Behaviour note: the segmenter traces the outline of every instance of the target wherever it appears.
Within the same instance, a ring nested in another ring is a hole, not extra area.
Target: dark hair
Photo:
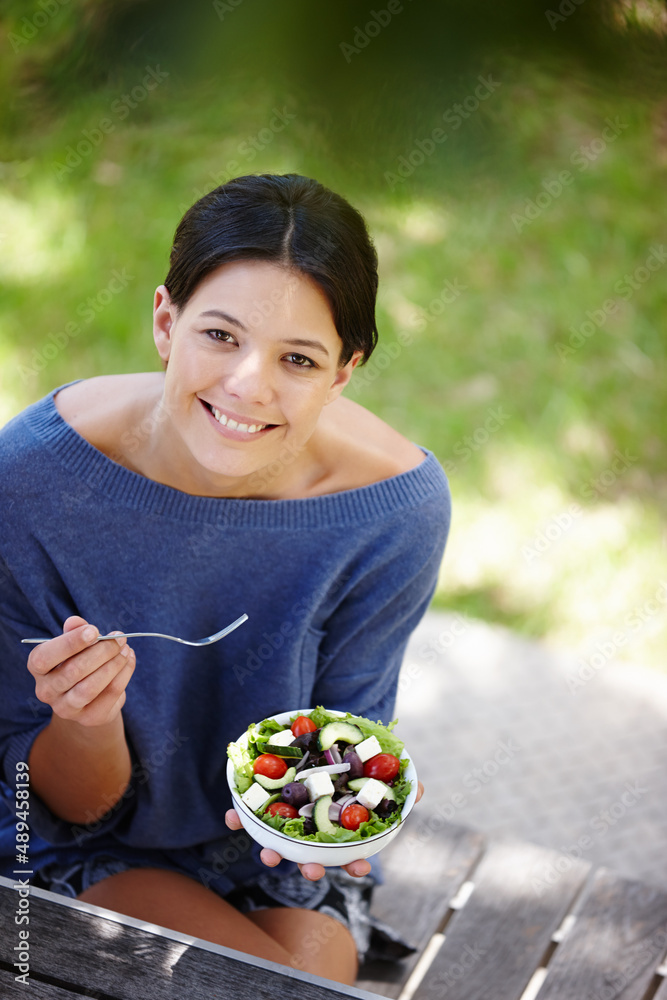
[[[310,276],[321,288],[328,300],[336,329],[342,341],[340,365],[347,364],[355,350],[362,350],[364,363],[376,346],[378,334],[375,318],[375,304],[378,283],[377,255],[361,215],[344,199],[314,180],[295,174],[280,175],[249,175],[232,179],[198,200],[185,214],[177,228],[170,256],[170,267],[165,284],[175,305],[182,309],[204,277],[224,263],[240,260],[261,260],[296,269]]]

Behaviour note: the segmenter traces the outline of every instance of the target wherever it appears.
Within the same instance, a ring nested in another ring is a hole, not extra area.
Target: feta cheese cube
[[[353,746],[354,749],[363,763],[372,757],[382,752],[382,749],[376,737],[372,736]]]
[[[242,794],[241,799],[249,809],[255,812],[270,798],[271,793],[266,790],[257,782],[253,781],[252,785]]]
[[[326,772],[320,772],[309,776],[303,781],[312,802],[324,795],[333,795],[335,789],[330,775]]]
[[[280,746],[287,746],[292,744],[295,738],[290,729],[287,729],[279,732],[268,737],[268,742]]]
[[[381,801],[385,797],[387,786],[382,782],[376,779],[370,778],[364,784],[360,791],[356,795],[357,801],[362,805],[369,809],[374,809]]]

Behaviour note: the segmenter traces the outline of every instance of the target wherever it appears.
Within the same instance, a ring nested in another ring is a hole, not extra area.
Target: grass
[[[613,656],[664,669],[665,547],[664,510],[667,493],[664,429],[667,424],[664,316],[667,263],[659,249],[667,206],[667,135],[661,98],[606,90],[593,81],[505,58],[494,66],[503,85],[399,184],[386,180],[432,131],[449,101],[420,108],[416,127],[377,145],[374,170],[332,145],[322,110],[298,89],[277,96],[264,80],[230,82],[221,103],[210,80],[177,88],[167,79],[123,120],[111,109],[128,81],[116,80],[70,101],[66,115],[8,132],[8,154],[2,168],[0,271],[5,297],[0,319],[1,422],[56,385],[93,374],[159,368],[151,337],[151,294],[166,274],[170,237],[184,208],[229,173],[295,171],[317,177],[357,203],[369,221],[382,263],[378,313],[382,346],[347,392],[438,456],[450,475],[455,519],[434,605],[491,620],[574,649],[583,657],[611,635],[625,635]],[[58,179],[54,167],[106,116],[115,128]],[[295,115],[280,132],[267,129],[277,103]],[[122,289],[111,292],[114,271],[125,277]]]

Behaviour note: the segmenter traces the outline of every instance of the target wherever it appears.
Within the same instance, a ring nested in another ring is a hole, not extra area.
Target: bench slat
[[[68,985],[78,986],[88,996],[100,996],[107,1000],[224,1000],[273,1000],[277,996],[298,996],[300,1000],[343,1000],[347,997],[364,997],[360,991],[291,970],[252,959],[245,961],[219,947],[193,944],[182,935],[164,936],[103,915],[105,911],[90,907],[92,912],[47,898],[53,894],[30,895],[30,963],[31,977],[57,980],[65,992]],[[16,894],[0,885],[0,926],[13,927]],[[10,968],[13,961],[12,948],[19,940],[6,932],[0,939],[0,962]]]
[[[547,976],[538,995],[539,1000],[578,1000],[582,997],[613,997],[618,1000],[642,1000],[651,981],[667,950],[667,892],[636,881],[624,879],[605,869],[597,869],[579,909],[575,926],[555,954],[549,966]]]
[[[453,917],[445,932],[445,941],[415,992],[415,1000],[486,1000],[491,996],[496,1000],[519,1000],[549,946],[552,934],[558,929],[586,878],[591,865],[577,860],[562,873],[554,866],[561,857],[558,853],[527,843],[503,842],[491,846],[472,876],[475,888],[465,907]]]
[[[75,994],[70,991],[54,985],[37,980],[31,975],[26,986],[23,982],[16,982],[13,974],[0,969],[0,997],[4,1000],[81,1000],[80,994]]]
[[[662,982],[654,996],[652,1000],[667,1000],[667,977]]]
[[[382,852],[381,860],[386,882],[374,890],[372,913],[396,930],[418,949],[416,955],[397,963],[367,962],[361,967],[357,983],[360,988],[374,991],[390,998],[397,997],[428,942],[440,926],[449,908],[449,903],[467,877],[482,851],[484,843],[482,835],[462,826],[431,822],[426,818],[405,829],[397,840]]]

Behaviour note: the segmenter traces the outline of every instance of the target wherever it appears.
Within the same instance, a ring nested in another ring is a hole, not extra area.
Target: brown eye
[[[312,368],[316,367],[312,360],[300,354],[291,354],[286,356],[290,363],[294,364],[299,367],[307,367]]]
[[[208,336],[212,339],[220,342],[227,343],[230,341],[226,338],[233,340],[233,335],[227,331],[214,329],[205,331]]]

